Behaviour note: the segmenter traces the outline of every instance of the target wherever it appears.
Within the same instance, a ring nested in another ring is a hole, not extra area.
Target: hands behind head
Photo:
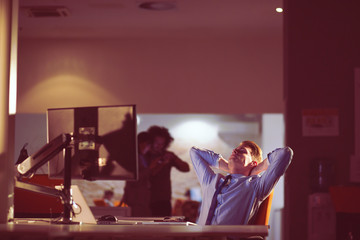
[[[269,164],[269,162],[267,158],[265,159],[260,163],[252,169],[249,175],[256,175],[264,171],[268,168]]]

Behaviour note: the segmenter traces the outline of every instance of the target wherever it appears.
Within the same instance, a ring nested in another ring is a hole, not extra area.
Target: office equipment
[[[136,110],[135,105],[116,105],[114,106],[82,107],[76,108],[64,108],[48,109],[47,114],[48,136],[48,141],[52,140],[62,133],[72,133],[74,140],[72,143],[71,159],[71,175],[72,179],[102,180],[136,180],[138,171],[137,156],[137,142],[136,140],[137,128]],[[64,158],[63,154],[56,154],[49,163],[49,176],[53,178],[62,178],[64,169]]]
[[[360,239],[360,228],[359,230],[360,222],[360,206],[359,202],[360,194],[360,187],[355,185],[334,185],[329,188],[329,192],[331,197],[331,201],[333,204],[336,214],[336,239],[350,239],[351,236],[354,239]]]
[[[54,138],[50,141],[34,154],[30,156],[23,161],[19,164],[17,165],[17,169],[21,176],[30,177],[34,174],[35,174],[36,170],[49,161],[53,157],[60,152],[66,147],[70,144],[71,138],[72,137],[68,134],[64,134],[62,133]]]
[[[26,190],[39,193],[61,198],[64,208],[63,219],[62,223],[70,224],[74,223],[71,220],[72,204],[70,191],[71,181],[71,149],[69,146],[71,139],[71,134],[61,134],[53,140],[47,144],[36,153],[26,159],[21,163],[17,167],[19,175],[15,182],[15,187]],[[51,159],[51,157],[58,153],[64,149],[64,172],[63,176],[64,182],[64,186],[62,190],[58,190],[54,188],[28,183],[21,181],[23,176],[28,176],[32,177],[35,173],[37,169]]]
[[[103,215],[105,216],[101,216],[98,220],[98,222],[104,221],[105,222],[117,222],[118,220],[115,216],[111,215]]]
[[[74,210],[74,214],[71,218],[71,221],[79,223],[94,224],[96,224],[96,220],[85,199],[78,186],[76,185],[71,185],[72,206],[73,212]],[[57,186],[56,188],[61,190],[63,186]]]
[[[137,179],[137,152],[136,129],[136,113],[134,104],[127,106],[87,107],[82,108],[60,109],[54,109],[48,110],[48,143],[37,152],[26,159],[17,166],[19,175],[15,185],[18,188],[62,198],[64,207],[64,211],[62,223],[71,224],[76,222],[71,221],[71,213],[74,213],[71,189],[71,178],[81,178],[89,180],[96,180],[100,179],[113,180],[122,180]],[[30,177],[34,175],[37,169],[51,160],[55,161],[55,157],[57,161],[54,170],[49,164],[49,175],[52,176],[51,172],[56,172],[55,177],[63,177],[64,183],[63,188],[59,190],[39,185],[22,182],[21,178],[25,176]],[[87,209],[91,212],[87,205]]]
[[[94,206],[90,206],[91,211],[96,219],[102,216],[107,215],[113,215],[117,217],[117,218],[124,217],[130,217],[131,215],[131,208],[129,207],[116,207]]]

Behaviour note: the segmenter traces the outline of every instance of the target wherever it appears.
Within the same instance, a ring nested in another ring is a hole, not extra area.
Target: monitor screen
[[[99,180],[136,180],[138,174],[136,129],[137,123],[135,105],[120,105],[116,106],[107,106],[47,109],[47,128],[48,142],[63,134],[72,134],[71,149],[71,177],[74,179]],[[63,151],[49,161],[49,176],[53,178],[63,178],[64,174],[64,160]]]

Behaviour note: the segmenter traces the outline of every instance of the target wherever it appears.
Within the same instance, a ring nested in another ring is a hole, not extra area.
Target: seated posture
[[[259,146],[255,143],[251,141],[243,141],[238,147],[233,150],[227,162],[221,155],[209,150],[205,150],[193,147],[190,151],[190,156],[202,189],[202,202],[198,224],[203,225],[238,225],[249,224],[251,219],[257,211],[261,203],[271,192],[279,179],[285,172],[291,161],[294,152],[289,147],[279,148],[269,153],[266,159],[262,161],[262,152]],[[216,167],[230,173],[226,178],[221,174],[214,172],[211,167]]]

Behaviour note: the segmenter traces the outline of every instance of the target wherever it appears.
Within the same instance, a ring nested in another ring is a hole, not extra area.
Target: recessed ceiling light
[[[62,6],[25,6],[20,9],[26,13],[24,14],[28,17],[66,17],[70,15],[70,11],[66,7]]]
[[[283,12],[283,8],[276,8],[276,12],[281,13]]]
[[[170,10],[176,8],[176,7],[175,3],[171,2],[164,2],[159,1],[155,2],[145,2],[140,4],[139,7],[144,9],[151,10]]]

